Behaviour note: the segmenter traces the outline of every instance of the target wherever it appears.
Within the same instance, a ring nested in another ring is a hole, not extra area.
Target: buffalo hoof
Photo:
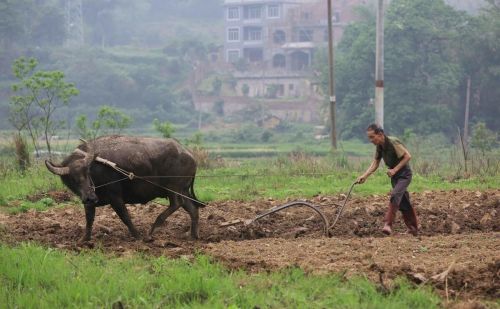
[[[145,243],[149,243],[153,242],[153,237],[150,235],[146,235],[143,239],[143,240]]]
[[[131,232],[131,236],[136,240],[141,240],[141,234],[138,232]]]
[[[93,249],[95,246],[94,242],[92,242],[89,238],[88,240],[83,238],[77,242],[77,247],[84,248]]]
[[[83,244],[87,243],[91,241],[91,237],[87,236],[84,236],[80,238],[77,242],[79,244]]]

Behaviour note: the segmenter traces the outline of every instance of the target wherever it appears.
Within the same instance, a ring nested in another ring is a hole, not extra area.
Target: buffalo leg
[[[199,220],[199,209],[189,200],[184,198],[184,202],[182,206],[188,213],[191,219],[191,236],[194,240],[199,238],[199,228],[198,224]]]
[[[112,201],[111,206],[115,211],[118,215],[124,224],[128,227],[129,231],[134,238],[138,239],[140,236],[140,234],[135,227],[132,222],[128,211],[123,201],[119,200],[116,200]]]
[[[158,216],[153,224],[149,233],[149,237],[151,237],[155,229],[163,224],[168,217],[177,210],[180,206],[176,196],[169,196],[170,206],[159,215]]]
[[[90,241],[91,237],[92,228],[95,216],[95,206],[91,205],[84,205],[85,210],[86,222],[86,227],[85,234],[82,239],[82,241]]]

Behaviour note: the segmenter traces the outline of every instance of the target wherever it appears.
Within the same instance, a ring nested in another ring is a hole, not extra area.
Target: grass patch
[[[307,147],[294,143],[272,144],[207,144],[208,154],[205,158],[206,162],[199,167],[195,186],[197,197],[206,202],[221,200],[242,200],[249,201],[261,198],[285,199],[308,198],[318,195],[334,195],[346,192],[355,180],[370,164],[374,146],[354,140],[342,142],[338,150],[332,153],[328,141],[313,141]],[[478,166],[466,176],[453,148],[444,149],[432,159],[426,157],[427,153],[423,147],[415,147],[418,151],[411,163],[414,176],[409,189],[412,193],[427,190],[445,190],[458,189],[481,190],[500,187],[498,150],[493,151],[487,156],[472,157],[469,167]],[[60,190],[65,189],[59,178],[47,171],[43,163],[39,161],[23,172],[16,170],[12,162],[2,158],[0,169],[0,206],[12,212],[30,209],[44,210],[47,206],[36,201],[31,204],[23,202],[27,196],[52,190]],[[386,168],[381,164],[379,170],[369,178],[365,184],[356,186],[353,191],[354,195],[363,196],[374,194],[385,194],[391,190],[390,182],[385,173]],[[231,157],[241,157],[245,152],[247,157],[256,156],[252,158],[236,159]],[[220,157],[223,153],[232,155]],[[63,142],[59,147],[67,144]]]
[[[15,214],[23,212],[27,212],[28,210],[43,211],[47,210],[52,207],[57,206],[56,202],[50,198],[43,198],[35,202],[27,201],[17,201],[11,202],[6,205],[6,209],[9,214]]]
[[[335,275],[311,275],[295,268],[270,273],[248,274],[242,271],[232,272],[213,262],[207,257],[200,255],[191,260],[184,259],[172,260],[161,257],[140,256],[111,258],[95,251],[78,254],[70,253],[29,244],[23,244],[16,247],[0,246],[0,280],[3,287],[0,291],[0,303],[8,308],[65,308],[70,307],[87,308],[104,307],[109,308],[119,304],[128,308],[198,308],[253,308],[257,307],[302,308],[310,307],[321,308],[437,308],[440,302],[439,298],[427,288],[417,290],[404,280],[399,280],[392,291],[384,294],[366,279],[358,278],[346,281]]]
[[[226,158],[271,158],[290,154],[291,153],[301,153],[318,156],[327,156],[332,154],[331,145],[329,141],[325,140],[318,141],[314,140],[307,141],[272,143],[230,143],[218,142],[220,143],[208,142],[203,145],[210,153],[212,157],[220,156]],[[366,153],[371,153],[371,145],[355,140],[353,141],[344,141],[339,143],[339,147],[335,154],[356,157],[366,157]]]
[[[196,195],[204,202],[227,200],[240,200],[249,201],[261,198],[285,199],[290,198],[310,198],[317,195],[334,195],[347,192],[350,186],[369,164],[369,160],[354,160],[341,155],[318,157],[302,153],[271,158],[251,159],[235,161],[229,161],[217,167],[199,169],[195,185]],[[0,207],[10,212],[25,211],[31,208],[39,210],[44,210],[51,205],[47,205],[46,201],[25,202],[26,197],[37,193],[65,189],[59,177],[51,174],[43,164],[39,163],[23,173],[13,170],[6,172],[0,180]],[[409,188],[410,192],[421,192],[425,190],[445,190],[458,189],[481,190],[500,187],[500,179],[497,174],[473,175],[468,178],[456,178],[453,173],[438,171],[428,175],[423,175],[414,171],[413,180]],[[385,167],[381,166],[378,171],[369,178],[365,184],[356,186],[353,191],[353,195],[364,196],[374,194],[385,194],[391,190],[389,178],[385,175]]]
[[[276,199],[297,198],[310,198],[316,195],[334,195],[347,192],[350,186],[368,165],[368,161],[361,161],[353,163],[341,157],[325,157],[321,158],[307,156],[300,158],[280,157],[275,159],[247,160],[239,162],[237,166],[203,169],[199,171],[195,184],[197,196],[203,201],[226,200],[243,200],[250,201],[255,199],[272,197]],[[500,178],[494,175],[482,175],[472,176],[466,179],[457,178],[445,173],[440,173],[424,176],[414,172],[413,180],[409,188],[410,192],[421,192],[427,190],[446,190],[457,189],[482,190],[500,187]],[[385,168],[381,166],[364,184],[356,186],[353,191],[353,195],[364,196],[375,194],[385,194],[391,190],[390,180],[385,174]]]
[[[40,192],[45,192],[51,190],[62,190],[64,187],[59,178],[50,174],[42,163],[37,163],[32,167],[23,172],[21,172],[15,169],[10,169],[4,172],[2,177],[0,179],[0,206],[3,206],[10,201],[17,199],[22,199],[30,195]]]

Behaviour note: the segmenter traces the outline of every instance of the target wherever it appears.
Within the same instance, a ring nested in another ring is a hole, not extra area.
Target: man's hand
[[[367,176],[365,175],[361,175],[363,176],[359,176],[356,181],[356,184],[361,184],[365,182],[367,178]]]
[[[388,169],[387,174],[388,176],[392,178],[397,172],[396,169]]]

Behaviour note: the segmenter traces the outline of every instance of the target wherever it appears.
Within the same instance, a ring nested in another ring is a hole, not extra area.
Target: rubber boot
[[[396,216],[396,213],[398,209],[398,206],[392,203],[389,203],[389,204],[384,220],[385,223],[383,228],[382,231],[384,234],[389,235],[392,233],[392,227],[394,220]]]
[[[408,233],[409,233],[414,236],[418,236],[418,222],[416,214],[414,207],[410,207],[410,209],[402,212],[404,222],[408,229]]]

